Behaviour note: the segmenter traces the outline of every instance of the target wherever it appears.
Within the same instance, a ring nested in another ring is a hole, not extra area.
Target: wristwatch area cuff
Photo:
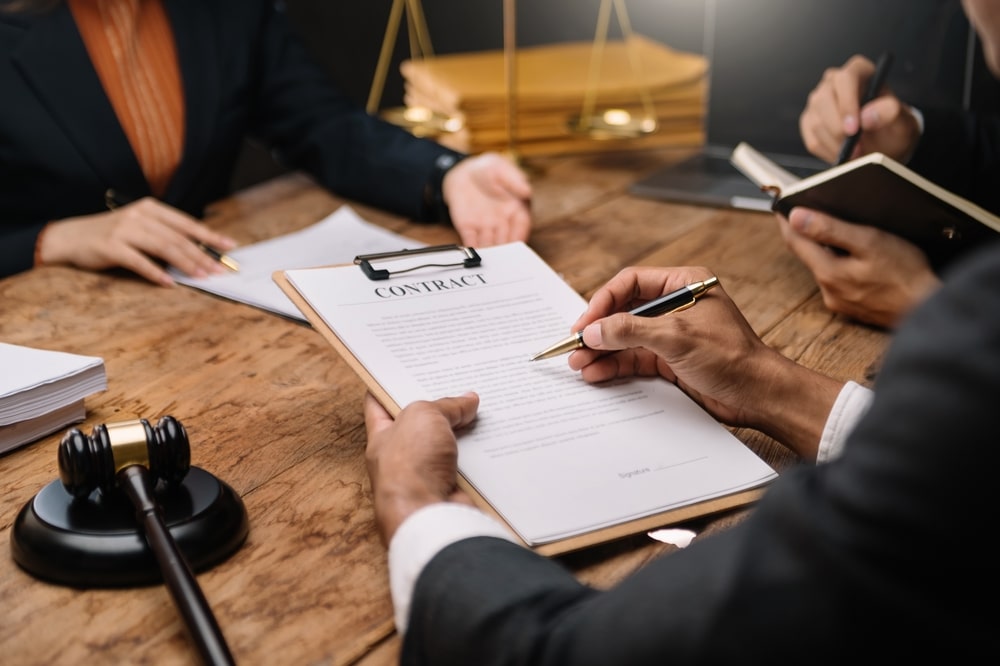
[[[443,188],[443,180],[448,171],[467,156],[461,154],[445,153],[435,159],[430,177],[425,187],[424,194],[424,201],[425,219],[429,221],[438,221],[451,224],[450,212],[444,199]]]

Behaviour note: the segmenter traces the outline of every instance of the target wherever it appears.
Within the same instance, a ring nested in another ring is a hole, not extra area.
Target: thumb
[[[817,243],[831,247],[839,248],[853,254],[863,249],[863,227],[853,223],[841,221],[813,210],[802,208],[795,208],[789,216],[789,225],[799,234]]]
[[[479,395],[473,392],[469,392],[460,396],[446,397],[434,401],[435,405],[448,421],[453,429],[467,425],[475,419],[479,404]]]
[[[647,346],[644,342],[650,338],[649,331],[652,325],[652,318],[645,318],[625,313],[618,313],[594,322],[585,327],[583,331],[583,341],[589,349],[612,351]]]
[[[899,115],[901,110],[900,101],[893,95],[882,95],[872,100],[860,110],[859,120],[861,129],[866,132],[872,132],[880,130],[892,124]]]

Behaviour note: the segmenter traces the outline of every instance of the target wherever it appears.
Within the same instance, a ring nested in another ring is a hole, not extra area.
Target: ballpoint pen
[[[859,107],[862,107],[875,98],[884,84],[893,60],[893,53],[884,51],[878,59],[874,73]],[[837,164],[842,164],[850,159],[861,133],[860,120],[858,130],[852,135],[846,137],[838,157]]]
[[[204,243],[198,242],[197,244],[200,249],[227,268],[234,272],[239,272],[239,264],[230,257],[215,248]]]
[[[652,317],[678,311],[691,306],[695,303],[697,298],[718,284],[718,278],[714,276],[703,281],[693,283],[653,300],[630,311],[631,316]],[[548,358],[570,352],[585,347],[583,340],[583,331],[581,330],[534,355],[530,361]]]

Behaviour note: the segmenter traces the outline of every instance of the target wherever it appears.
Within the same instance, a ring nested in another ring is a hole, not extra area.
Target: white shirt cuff
[[[925,121],[924,116],[920,109],[912,106],[908,106],[909,109],[916,121],[918,128],[917,140],[911,145],[907,154],[902,157],[901,162],[905,164],[909,163],[916,151],[918,145],[924,133],[925,125]]]
[[[827,462],[839,456],[842,450],[844,442],[849,434],[867,410],[873,398],[872,391],[852,381],[848,381],[842,389],[837,398],[826,423],[821,438],[817,454],[817,463]]]
[[[442,502],[424,507],[410,515],[398,528],[389,545],[388,559],[390,587],[395,614],[395,625],[400,634],[405,633],[414,585],[425,565],[439,552],[452,543],[475,536],[490,536],[502,538],[518,543],[512,534],[496,520],[474,507],[463,504]]]

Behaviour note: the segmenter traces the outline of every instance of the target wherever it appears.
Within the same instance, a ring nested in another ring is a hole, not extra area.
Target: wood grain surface
[[[187,427],[194,465],[207,469],[234,488],[248,509],[250,530],[246,543],[232,557],[197,577],[239,664],[396,664],[400,641],[393,628],[384,549],[375,533],[363,452],[362,384],[319,334],[306,325],[184,287],[161,289],[123,272],[91,273],[63,267],[44,267],[0,281],[0,340],[103,357],[109,389],[87,399],[86,433],[98,423],[173,415]],[[871,384],[889,335],[826,312],[810,274],[785,250],[772,215],[664,203],[629,196],[627,188],[636,179],[684,155],[684,151],[650,150],[623,153],[536,158],[524,165],[533,180],[535,227],[529,244],[585,297],[628,264],[709,266],[761,336],[787,356],[841,379]],[[57,477],[58,433],[0,457],[0,608],[0,661],[9,664],[189,664],[199,658],[165,587],[157,585],[125,589],[77,589],[40,582],[18,567],[10,555],[10,528],[18,512],[45,485]],[[205,221],[245,243],[303,228],[349,202],[365,219],[431,244],[457,242],[457,234],[446,226],[417,224],[331,195],[295,173],[241,192],[213,207]],[[611,585],[650,560],[675,548],[638,535],[559,558],[585,581],[600,587]],[[761,433],[736,429],[737,435],[780,471],[796,461]],[[723,529],[743,518],[752,507],[688,525],[702,535]]]

